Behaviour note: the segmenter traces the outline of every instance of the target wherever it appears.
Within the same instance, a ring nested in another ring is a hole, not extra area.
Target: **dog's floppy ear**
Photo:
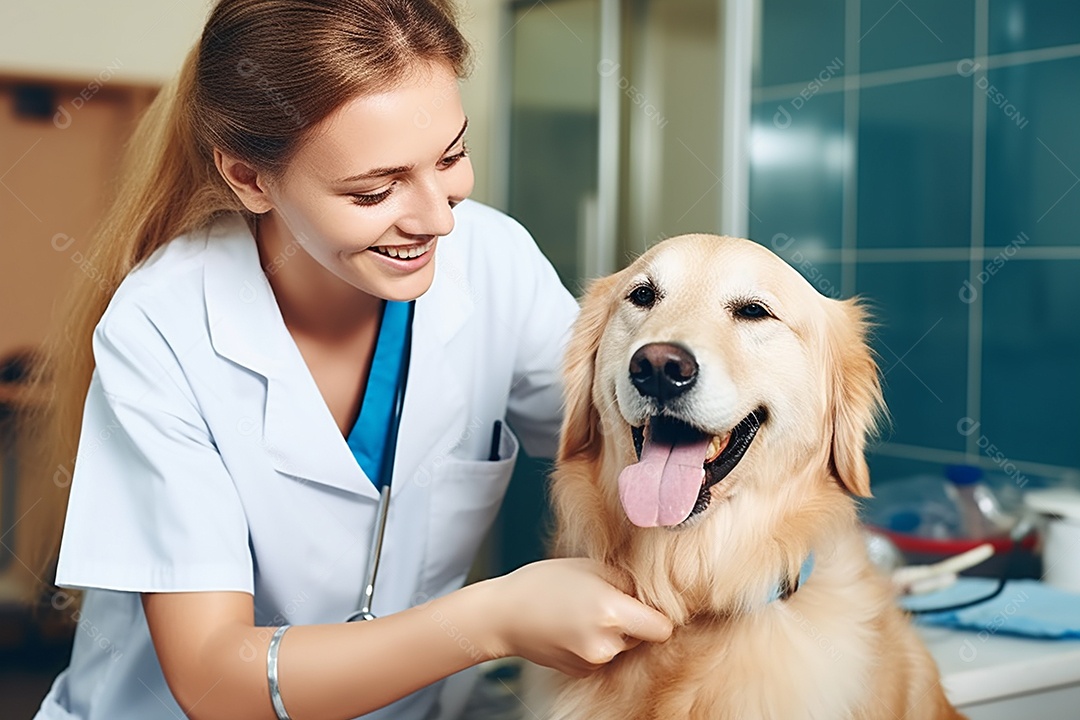
[[[585,453],[594,454],[599,450],[598,436],[600,419],[592,399],[593,382],[596,357],[604,328],[608,321],[613,305],[611,296],[620,274],[614,274],[594,281],[589,285],[581,302],[581,311],[574,325],[571,337],[567,346],[563,373],[564,383],[565,411],[560,439],[559,458],[566,459]]]
[[[833,427],[830,455],[830,463],[837,478],[850,493],[861,497],[871,497],[869,471],[864,452],[868,437],[876,432],[878,422],[885,410],[877,366],[867,341],[868,331],[871,325],[865,305],[857,299],[830,302],[827,340],[829,348],[831,396],[829,402],[829,412]]]

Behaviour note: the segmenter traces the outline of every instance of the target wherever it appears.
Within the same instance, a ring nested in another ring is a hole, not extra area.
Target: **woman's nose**
[[[468,177],[449,178],[436,176],[420,188],[412,211],[398,223],[399,229],[406,234],[418,236],[445,236],[451,232],[455,223],[452,208],[467,196],[472,186],[472,174],[469,168]]]
[[[425,192],[423,197],[415,211],[401,228],[405,232],[411,235],[424,236],[444,236],[450,233],[454,226],[454,218],[452,213],[450,199],[437,187],[431,191]]]

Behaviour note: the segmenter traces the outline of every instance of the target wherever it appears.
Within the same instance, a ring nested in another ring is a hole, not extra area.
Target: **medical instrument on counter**
[[[388,514],[397,440],[403,407],[411,352],[412,328],[416,301],[411,301],[409,305],[404,342],[404,348],[397,382],[392,420],[387,429],[379,477],[379,498],[372,538],[369,550],[367,569],[360,608],[352,613],[346,618],[346,622],[373,620],[376,616],[371,612],[375,586]]]
[[[920,565],[900,567],[891,574],[893,585],[905,595],[919,595],[943,589],[954,583],[959,573],[975,566],[990,558],[995,552],[993,545],[989,543],[984,543],[967,551],[930,565]]]
[[[959,573],[984,561],[994,554],[994,547],[989,543],[984,543],[970,550],[935,564],[926,566],[911,566],[900,568],[892,573],[893,583],[907,595],[922,594],[942,589],[954,583]],[[1021,542],[1036,528],[1033,518],[1025,515],[1018,520],[1008,534],[1012,542],[995,589],[984,596],[968,601],[947,606],[916,609],[905,608],[906,612],[915,615],[956,611],[984,603],[1000,595],[1020,553]]]

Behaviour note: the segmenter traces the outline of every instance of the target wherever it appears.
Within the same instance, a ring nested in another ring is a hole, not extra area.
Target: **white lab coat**
[[[253,594],[256,626],[339,622],[358,607],[378,495],[349,450],[283,321],[247,225],[233,213],[158,250],[124,280],[94,332],[95,369],[88,394],[57,573],[59,586],[87,588],[70,667],[57,678],[37,717],[43,720],[170,720],[181,715],[156,659],[138,593],[149,591],[241,591]],[[524,228],[500,212],[468,200],[455,208],[456,228],[438,243],[434,284],[416,303],[411,364],[397,450],[389,515],[373,610],[380,617],[459,588],[503,498],[521,440],[530,455],[553,455],[561,412],[559,364],[577,305]],[[436,713],[438,683],[368,717],[420,720]],[[487,461],[494,420],[504,418],[513,429],[502,432],[499,461]],[[364,682],[364,668],[355,668],[357,683]]]

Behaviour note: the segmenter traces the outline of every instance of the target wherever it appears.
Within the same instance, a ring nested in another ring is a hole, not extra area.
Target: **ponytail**
[[[32,594],[22,600],[36,604],[51,583],[78,446],[83,407],[93,371],[92,335],[120,282],[138,264],[170,239],[202,225],[219,212],[245,210],[212,166],[199,159],[188,116],[198,47],[189,52],[179,75],[158,93],[138,124],[126,148],[116,196],[92,233],[82,268],[90,271],[77,272],[67,293],[60,301],[58,319],[42,344],[31,375],[29,396],[34,399],[21,422],[20,437],[21,459],[19,476],[24,488],[37,500],[18,527],[21,567],[24,582],[19,584]]]

